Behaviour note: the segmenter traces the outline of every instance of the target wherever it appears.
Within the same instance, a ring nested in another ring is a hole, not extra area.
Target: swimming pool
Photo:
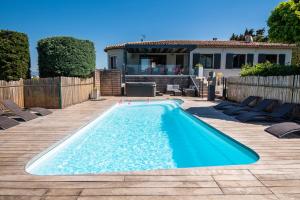
[[[164,101],[148,101],[126,102],[116,104],[105,113],[81,129],[70,137],[56,145],[45,153],[43,153],[28,163],[26,170],[29,173],[37,175],[63,175],[86,174],[132,171],[197,167],[250,164],[258,160],[259,156],[252,150],[215,129],[209,125],[182,110],[179,101],[168,100]]]

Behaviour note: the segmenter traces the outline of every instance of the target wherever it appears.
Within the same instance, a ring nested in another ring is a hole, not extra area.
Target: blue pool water
[[[97,173],[165,169],[212,166],[236,165],[253,163],[259,159],[258,155],[250,149],[182,110],[177,101],[169,100],[165,101],[139,102],[126,102],[116,105],[104,114],[80,130],[76,133],[53,148],[43,155],[29,163],[26,169],[27,172],[38,175],[64,175]]]

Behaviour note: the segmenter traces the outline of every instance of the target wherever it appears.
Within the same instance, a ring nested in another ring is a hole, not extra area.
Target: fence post
[[[61,82],[62,78],[60,75],[58,83],[58,91],[59,95],[58,93],[59,101],[59,108],[62,109],[62,104],[63,106],[62,101],[62,86]]]
[[[291,103],[293,103],[294,94],[295,84],[295,76],[297,75],[294,75],[293,78],[292,92],[291,99]]]

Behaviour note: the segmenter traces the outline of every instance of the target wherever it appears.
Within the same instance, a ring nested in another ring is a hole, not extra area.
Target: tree
[[[268,40],[268,36],[265,36],[265,30],[264,28],[255,30],[256,29],[250,28],[252,29],[248,29],[246,28],[243,34],[238,35],[238,34],[233,33],[230,39],[230,40],[241,41],[245,41],[246,36],[249,35],[253,37],[253,41],[258,42],[267,42]]]
[[[299,1],[293,0],[288,0],[290,1],[280,3],[272,12],[268,20],[269,31],[269,35],[270,41],[275,42],[293,43],[300,42],[300,5]]]
[[[29,44],[27,35],[23,33],[12,31],[4,30],[0,30],[0,80],[12,81],[13,80],[18,80],[21,78],[25,79],[30,77],[30,61]]]
[[[81,40],[70,37],[51,37],[53,38],[48,38],[38,41],[38,48],[37,46],[38,54],[38,59],[39,71],[40,77],[53,77],[57,76],[78,77],[86,77],[90,76],[95,69],[95,60],[96,58],[94,45],[91,41],[85,40]]]

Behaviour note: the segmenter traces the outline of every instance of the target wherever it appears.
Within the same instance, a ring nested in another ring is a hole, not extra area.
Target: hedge
[[[95,60],[96,58],[94,45],[91,41],[85,40],[81,40],[70,37],[53,37],[40,40],[37,47],[38,53],[38,57],[39,73],[40,77],[54,77],[58,76],[75,77],[86,77],[90,76],[95,69]]]
[[[25,79],[30,77],[30,62],[29,43],[27,35],[23,33],[12,31],[4,30],[0,30],[0,80],[12,81],[13,80],[18,80],[21,78]]]
[[[257,64],[253,66],[247,65],[243,66],[243,67],[241,71],[241,76],[279,76],[296,75],[300,75],[300,66],[298,65],[292,65],[284,66],[276,64],[268,63],[269,62],[265,63]]]

